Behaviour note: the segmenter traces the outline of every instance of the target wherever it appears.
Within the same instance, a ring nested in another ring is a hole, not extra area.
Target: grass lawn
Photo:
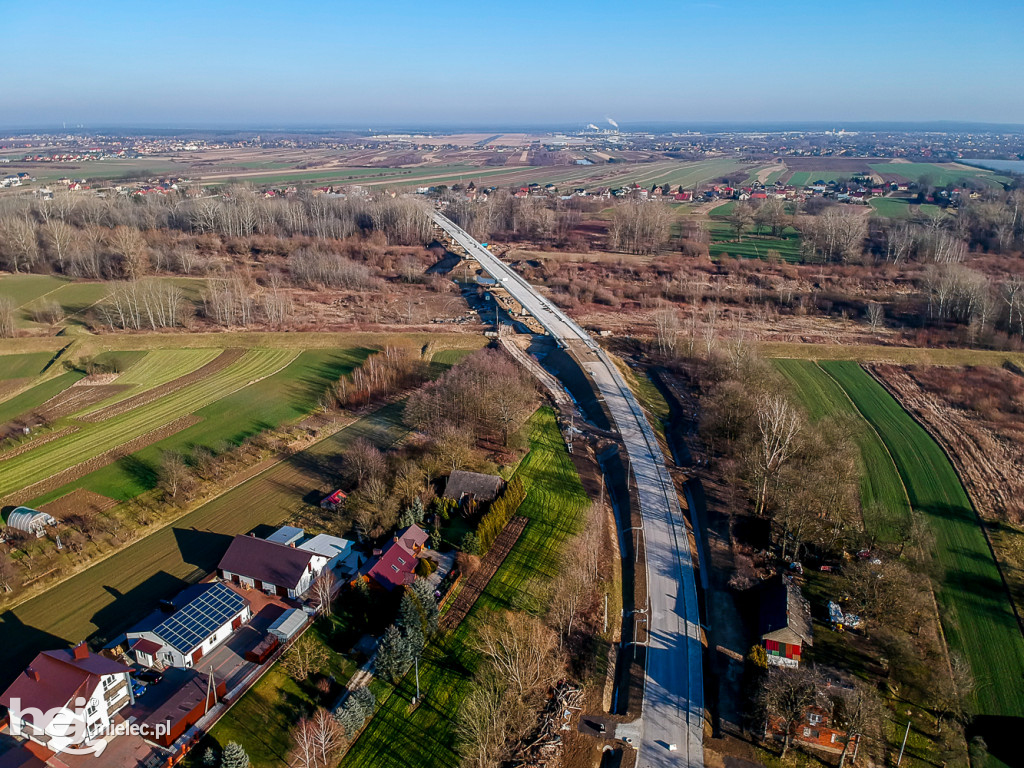
[[[279,663],[274,665],[218,722],[209,735],[221,748],[233,740],[244,745],[253,766],[286,766],[290,747],[289,731],[303,714],[311,711],[317,706],[319,693],[312,690],[309,682],[298,683],[286,673]],[[322,673],[334,676],[339,685],[344,685],[355,671],[354,664],[330,645],[315,623],[305,634],[329,651],[328,667]]]
[[[876,214],[889,218],[909,218],[922,214],[931,217],[944,215],[942,208],[936,205],[928,204],[918,205],[905,198],[893,198],[889,197],[881,198],[876,197],[870,200],[870,204]]]
[[[340,765],[345,768],[407,768],[412,754],[416,765],[422,768],[445,768],[459,764],[454,735],[455,718],[461,703],[473,687],[472,674],[479,660],[467,650],[467,638],[496,611],[517,607],[528,595],[530,583],[536,578],[549,579],[557,571],[559,554],[568,538],[580,527],[583,511],[589,502],[563,442],[551,409],[543,408],[530,421],[530,451],[517,470],[527,489],[527,496],[518,513],[531,519],[529,525],[465,620],[454,632],[429,644],[420,664],[420,679],[425,701],[410,714],[409,707],[416,688],[411,674],[380,704],[378,711]]]
[[[316,502],[337,480],[338,457],[353,440],[363,437],[385,449],[408,433],[401,423],[401,404],[395,404],[360,419],[344,429],[264,471],[253,478],[94,565],[0,615],[0,644],[8,658],[0,671],[0,688],[9,684],[11,676],[26,665],[40,648],[57,648],[91,637],[111,638],[147,614],[159,599],[167,598],[215,568],[233,536],[261,526],[280,526],[304,505],[304,498]]]
[[[820,364],[844,389],[866,420],[874,427],[889,450],[907,490],[911,506],[925,514],[935,534],[934,556],[944,571],[939,581],[938,597],[943,626],[950,648],[965,655],[976,681],[975,712],[983,716],[1024,717],[1024,642],[995,562],[969,500],[949,460],[927,432],[872,378],[857,363],[831,361]]]
[[[20,379],[33,377],[41,373],[43,368],[53,358],[53,354],[48,352],[31,353],[6,355],[0,356],[0,380]]]
[[[826,418],[841,419],[849,424],[860,453],[860,495],[866,530],[886,542],[897,542],[901,524],[906,522],[910,513],[910,505],[901,478],[884,444],[871,426],[867,424],[843,389],[813,361],[803,360],[779,359],[772,362],[788,381],[814,422]]]
[[[831,181],[846,180],[855,176],[864,175],[853,171],[798,171],[793,173],[788,182],[792,186],[803,186],[812,184],[818,181],[828,182]]]

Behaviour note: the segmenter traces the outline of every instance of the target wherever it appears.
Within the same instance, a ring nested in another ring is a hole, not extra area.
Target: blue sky
[[[486,125],[587,123],[611,116],[621,122],[957,120],[1024,123],[1024,80],[1018,72],[1023,51],[1024,1],[871,0],[796,2],[781,0],[679,0],[481,3],[458,0],[378,2],[217,2],[25,2],[0,0],[3,46],[0,56],[0,126],[87,124],[375,127],[456,123]]]

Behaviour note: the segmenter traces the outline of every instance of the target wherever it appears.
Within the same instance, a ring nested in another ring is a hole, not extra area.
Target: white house
[[[319,553],[251,536],[240,535],[235,537],[218,566],[218,574],[221,579],[248,588],[258,589],[272,595],[296,599],[303,596],[323,570],[331,558]]]
[[[84,714],[88,738],[105,735],[112,726],[114,715],[124,707],[134,702],[129,676],[130,670],[123,664],[93,653],[83,643],[70,650],[45,651],[37,655],[32,662],[0,696],[0,702],[11,711],[11,730],[16,729],[36,743],[47,746],[51,738],[44,731],[60,707]],[[38,719],[35,712],[26,712],[31,707],[43,713]]]
[[[251,618],[251,609],[248,600],[225,583],[202,584],[203,589],[179,609],[151,628],[139,627],[126,633],[130,651],[139,663],[151,667],[174,667],[189,668],[198,663],[201,658],[219,645]]]
[[[353,541],[327,534],[318,534],[299,544],[298,549],[329,558],[324,568],[335,571],[339,576],[345,577],[354,575],[361,564],[361,559],[359,555],[353,548]]]

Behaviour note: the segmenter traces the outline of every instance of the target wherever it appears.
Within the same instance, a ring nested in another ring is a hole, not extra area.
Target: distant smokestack
[[[599,127],[592,123],[586,126],[586,128],[596,131],[600,130]]]
[[[611,125],[617,130],[619,129],[619,126],[617,122],[613,119],[609,117],[606,117],[607,122]]]

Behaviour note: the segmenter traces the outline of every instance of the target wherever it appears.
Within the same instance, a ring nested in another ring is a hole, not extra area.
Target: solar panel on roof
[[[187,653],[199,645],[216,630],[241,611],[245,604],[244,598],[223,584],[216,584],[157,626],[153,631],[158,636],[181,653]]]

